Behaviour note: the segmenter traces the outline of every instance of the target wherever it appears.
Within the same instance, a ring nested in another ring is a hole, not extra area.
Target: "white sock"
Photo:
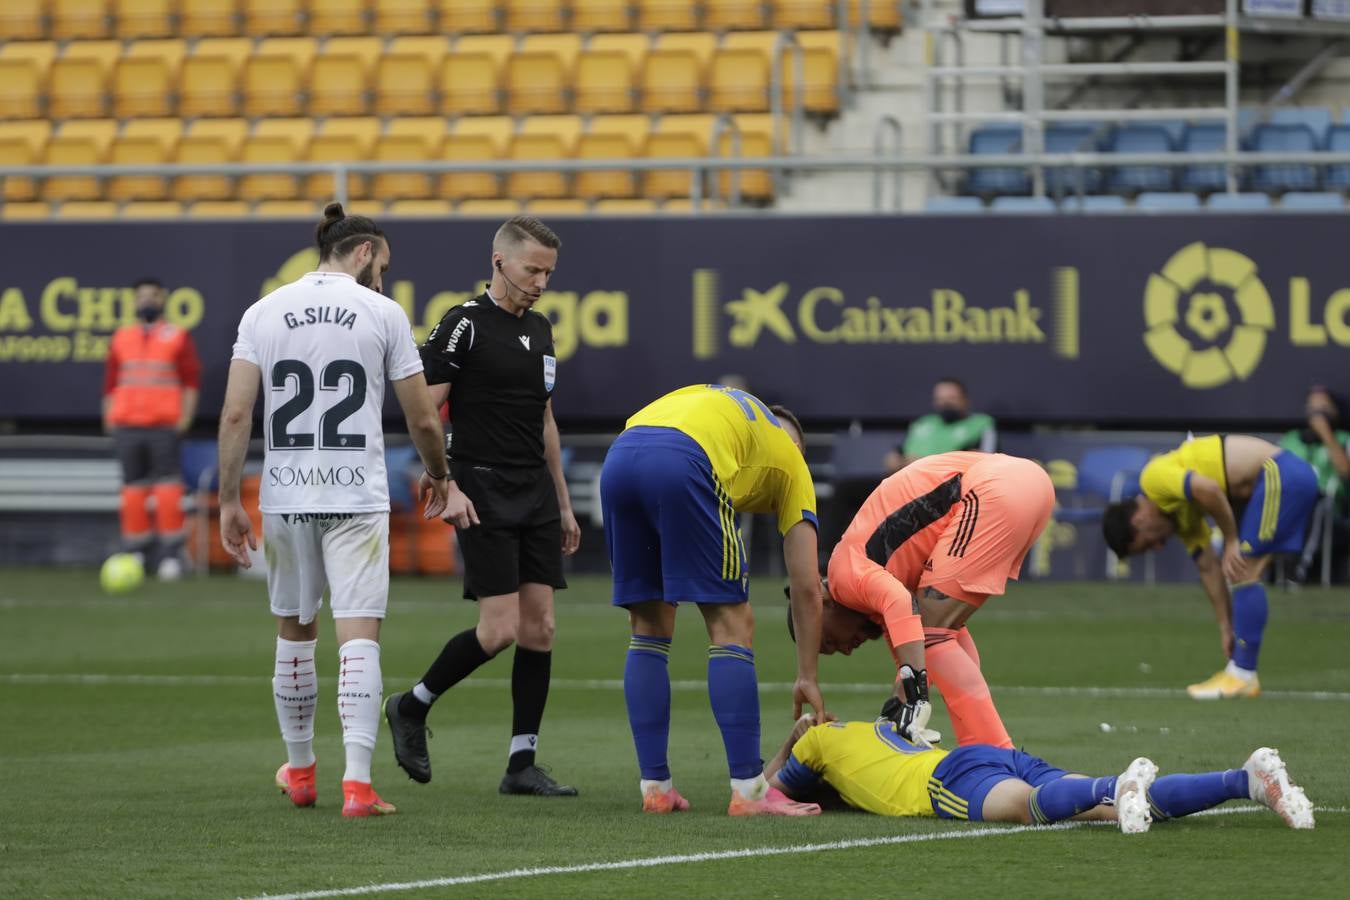
[[[762,773],[750,779],[730,779],[731,789],[746,799],[754,801],[762,799],[770,788]]]
[[[340,664],[339,687],[337,693],[346,759],[345,781],[371,782],[371,762],[378,732],[381,705],[382,685],[379,643],[366,639],[357,639],[345,643],[340,649]]]
[[[314,764],[313,746],[314,718],[318,691],[315,661],[316,640],[296,642],[278,638],[273,683],[275,707],[282,737],[287,746],[289,767],[304,768]]]
[[[1256,671],[1238,667],[1234,661],[1230,660],[1226,666],[1225,670],[1227,674],[1241,679],[1245,681],[1251,681],[1256,675]]]
[[[428,706],[432,705],[438,696],[438,695],[430,691],[423,683],[419,682],[412,689],[412,693],[417,700]]]
[[[673,788],[673,779],[659,780],[640,779],[640,791],[644,798],[648,790],[654,787],[658,789],[661,793],[669,793]]]
[[[524,735],[515,735],[511,738],[508,756],[513,755],[518,752],[525,751],[536,751],[538,736],[534,734],[526,734]]]

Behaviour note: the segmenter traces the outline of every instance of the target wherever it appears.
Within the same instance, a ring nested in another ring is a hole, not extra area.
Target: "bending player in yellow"
[[[1251,799],[1275,811],[1291,828],[1314,828],[1313,807],[1301,788],[1293,783],[1277,750],[1259,747],[1240,768],[1202,774],[1177,774],[1157,777],[1158,767],[1147,758],[1136,758],[1120,776],[1093,778],[1071,774],[1025,752],[980,744],[965,745],[950,752],[916,745],[901,738],[890,721],[816,723],[813,716],[801,717],[777,755],[764,767],[771,784],[791,798],[830,805],[836,794],[845,805],[886,816],[936,816],[941,818],[1026,824],[1047,824],[1070,819],[1116,821],[1123,833],[1144,833],[1154,820],[1181,817],[1233,800]]]

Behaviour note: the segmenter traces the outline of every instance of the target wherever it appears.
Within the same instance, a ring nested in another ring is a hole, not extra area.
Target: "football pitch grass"
[[[271,784],[283,755],[270,696],[273,630],[261,582],[228,577],[148,585],[128,597],[103,597],[92,571],[0,570],[0,776],[8,811],[0,820],[0,895],[8,897],[231,897],[367,889],[382,897],[676,897],[1029,896],[1346,897],[1350,840],[1350,590],[1273,591],[1262,671],[1265,696],[1253,701],[1197,704],[1180,690],[1219,667],[1218,635],[1199,587],[1018,583],[975,616],[972,626],[997,703],[1018,745],[1061,766],[1095,775],[1116,774],[1138,755],[1152,756],[1164,773],[1237,767],[1257,745],[1277,746],[1319,810],[1315,832],[1294,832],[1268,811],[1230,802],[1226,813],[1156,824],[1150,834],[1127,837],[1104,825],[1035,829],[833,812],[814,819],[729,819],[724,756],[703,685],[707,641],[696,611],[681,611],[670,666],[674,684],[671,759],[677,783],[694,808],[680,816],[643,816],[620,686],[627,635],[626,616],[608,605],[605,579],[579,576],[560,598],[553,688],[542,732],[540,761],[582,792],[578,799],[505,798],[497,793],[510,733],[509,651],[441,699],[431,717],[433,782],[417,786],[397,770],[383,725],[376,753],[375,786],[400,812],[389,818],[347,821],[339,817],[343,757],[335,705],[336,646],[326,611],[320,633],[319,804],[314,810],[294,810]],[[385,694],[408,688],[450,635],[473,624],[475,607],[459,598],[458,581],[395,581],[382,643]],[[761,686],[764,756],[771,756],[791,725],[792,654],[776,583],[758,578],[756,655]],[[827,705],[842,718],[871,719],[887,693],[893,669],[882,646],[871,643],[848,657],[822,659],[821,680]],[[934,723],[951,730],[940,706]]]

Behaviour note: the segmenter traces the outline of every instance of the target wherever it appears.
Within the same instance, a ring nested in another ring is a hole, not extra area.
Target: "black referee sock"
[[[507,770],[509,774],[535,765],[535,747],[548,695],[551,673],[551,651],[536,651],[517,646],[515,651],[512,671],[513,735]]]
[[[473,627],[456,635],[448,641],[439,655],[421,679],[421,685],[439,697],[493,657],[484,650]],[[399,710],[402,714],[415,717],[425,717],[431,705],[419,701],[410,690],[401,700]]]

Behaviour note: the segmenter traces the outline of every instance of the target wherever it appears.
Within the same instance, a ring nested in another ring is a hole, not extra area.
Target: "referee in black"
[[[431,780],[425,718],[438,697],[509,646],[516,644],[512,674],[513,725],[506,772],[498,788],[503,795],[576,796],[575,788],[559,784],[534,762],[538,735],[549,689],[554,625],[554,589],[565,588],[561,558],[576,551],[580,537],[563,474],[559,433],[550,407],[557,369],[550,321],[532,310],[554,271],[561,242],[551,229],[534,217],[517,216],[497,230],[492,247],[492,277],[487,291],[446,313],[420,350],[436,407],[449,399],[452,430],[448,451],[452,481],[445,519],[456,525],[465,565],[465,597],[479,601],[478,625],[451,638],[419,682],[408,691],[390,696],[385,705],[398,764],[418,783]]]

